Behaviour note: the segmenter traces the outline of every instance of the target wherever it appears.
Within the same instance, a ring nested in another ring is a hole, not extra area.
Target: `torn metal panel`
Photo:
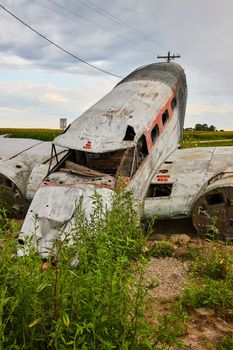
[[[80,184],[77,186],[67,184],[69,183],[64,183],[64,185],[56,186],[43,186],[36,194],[23,224],[19,238],[20,247],[18,251],[19,256],[27,254],[29,247],[35,247],[45,259],[54,251],[53,249],[55,241],[59,239],[63,240],[64,238],[72,240],[78,236],[78,228],[75,223],[75,211],[80,200],[82,200],[82,206],[88,219],[93,211],[93,196],[95,192],[102,196],[105,208],[109,207],[112,191],[106,188],[96,188],[95,186],[88,184]]]

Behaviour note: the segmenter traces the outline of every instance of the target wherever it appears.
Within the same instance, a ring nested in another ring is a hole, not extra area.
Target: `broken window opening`
[[[137,170],[136,166],[135,157],[135,147],[131,147],[133,148],[128,148],[124,153],[121,163],[118,168],[117,171],[116,176],[131,177],[132,177],[136,170]]]
[[[82,164],[90,169],[106,174],[112,175],[116,175],[117,170],[119,166],[121,163],[122,158],[126,150],[122,149],[124,150],[111,151],[113,152],[97,153],[85,152],[85,162],[87,163],[84,163],[84,157],[82,154]],[[79,153],[82,151],[75,151]],[[79,155],[79,158],[81,158],[81,155]]]
[[[134,139],[136,134],[133,127],[129,125],[127,127],[126,133],[123,139],[123,141],[133,141]]]
[[[165,110],[165,111],[162,116],[162,122],[164,126],[167,122],[169,118],[169,115],[168,110]]]
[[[145,135],[143,134],[139,139],[137,145],[135,152],[137,153],[135,155],[136,159],[136,168],[138,168],[149,153],[148,149]]]
[[[134,151],[135,147],[130,147],[132,148],[118,150],[109,152],[99,153],[95,153],[83,151],[75,150],[70,150],[68,156],[64,157],[60,163],[54,167],[53,172],[59,169],[63,171],[67,171],[82,176],[99,177],[107,175],[114,176],[121,176],[130,177],[132,173],[134,173],[136,169],[134,158]]]
[[[46,177],[48,176],[53,172],[57,171],[60,167],[65,161],[65,160],[69,158],[72,152],[72,150],[69,150],[63,158],[58,159],[58,155],[56,151],[56,148],[54,144],[52,144],[50,159],[49,163],[48,170]],[[54,159],[56,159],[56,163],[53,167],[52,164]]]
[[[208,195],[206,195],[205,198],[206,201],[209,206],[221,204],[225,203],[222,193],[217,192],[219,193],[215,193]]]
[[[173,111],[177,105],[177,101],[176,97],[174,97],[171,102],[171,107]]]
[[[164,184],[151,184],[149,187],[146,198],[157,197],[168,197],[171,195],[173,184],[171,183],[168,183]]]
[[[152,130],[151,133],[151,137],[152,143],[156,143],[155,142],[157,139],[160,133],[158,124],[156,124]]]

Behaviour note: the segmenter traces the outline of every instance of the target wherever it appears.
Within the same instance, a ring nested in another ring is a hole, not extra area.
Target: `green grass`
[[[220,316],[227,319],[233,320],[233,285],[232,272],[233,268],[232,253],[228,250],[226,246],[219,244],[212,244],[211,248],[209,252],[201,251],[195,256],[192,265],[191,271],[193,278],[190,284],[186,286],[181,300],[183,307],[187,308],[188,310],[200,307],[204,307],[212,309]]]
[[[209,131],[184,131],[184,138],[192,138],[195,140],[204,140],[202,141],[209,140],[220,140],[229,139],[233,139],[233,131],[222,131],[224,132],[218,131],[213,132]]]
[[[207,142],[199,143],[199,147],[218,147],[229,146],[233,146],[233,140],[229,141],[225,141],[217,142],[209,142],[211,141]]]
[[[15,138],[27,138],[38,139],[44,141],[51,141],[56,137],[62,133],[62,131],[57,129],[24,129],[4,128],[0,128],[0,135],[5,134],[10,134],[10,137]]]
[[[183,137],[181,141],[181,144],[182,148],[203,147],[216,147],[229,146],[233,146],[233,131],[216,132],[198,131],[184,131]]]
[[[228,336],[224,337],[222,342],[218,348],[218,350],[232,350],[233,348],[233,336]]]
[[[150,247],[146,253],[149,257],[159,258],[162,257],[169,257],[173,256],[174,252],[174,248],[170,242],[162,242],[164,241],[159,242],[155,241],[156,242],[152,245]]]
[[[112,211],[106,211],[101,197],[94,195],[94,211],[90,221],[86,221],[81,201],[77,204],[76,223],[76,239],[71,247],[66,240],[56,241],[50,259],[43,266],[41,259],[32,248],[29,255],[21,258],[16,257],[17,242],[15,238],[17,229],[16,224],[7,218],[7,212],[1,207],[0,212],[0,349],[85,349],[116,349],[125,350],[168,349],[172,346],[182,349],[181,337],[186,334],[189,314],[194,308],[203,307],[213,309],[217,315],[227,320],[233,320],[233,298],[232,255],[227,246],[215,241],[207,251],[191,247],[186,256],[191,260],[190,277],[191,279],[180,298],[163,316],[157,317],[156,326],[152,326],[145,316],[146,295],[149,289],[157,287],[157,280],[145,285],[144,268],[148,258],[170,256],[174,254],[174,247],[168,242],[157,242],[149,251],[144,249],[148,244],[139,217],[137,207],[130,192],[116,192],[112,199]],[[232,337],[227,336],[222,341],[219,349],[224,350],[231,349]],[[78,264],[72,264],[73,258],[78,256]]]
[[[112,200],[112,210],[106,212],[101,197],[94,195],[95,204],[94,211],[90,221],[86,221],[81,202],[77,205],[76,228],[76,237],[74,245],[70,246],[66,240],[55,242],[54,248],[57,253],[51,252],[51,260],[46,263],[49,269],[45,268],[40,258],[32,249],[29,256],[18,258],[16,254],[16,240],[11,237],[5,224],[1,226],[0,237],[0,349],[99,349],[152,349],[150,339],[151,329],[144,316],[144,300],[146,293],[146,289],[143,284],[143,272],[146,261],[142,254],[143,248],[146,241],[139,219],[138,213],[133,208],[132,203],[133,199],[130,193],[116,193]],[[78,254],[78,264],[72,267],[72,260]],[[3,212],[2,218],[4,224],[7,220]]]

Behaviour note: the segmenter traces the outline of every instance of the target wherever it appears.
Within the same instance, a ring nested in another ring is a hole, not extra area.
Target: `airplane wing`
[[[43,141],[31,139],[15,138],[10,138],[6,137],[9,135],[0,135],[0,161],[4,159],[8,159],[13,157],[36,145],[40,144]]]
[[[213,226],[212,222],[214,216],[218,229],[224,232],[225,236],[232,236],[233,232],[233,208],[231,205],[231,194],[233,199],[233,167],[233,158],[232,160],[233,147],[208,147],[204,148],[178,149],[163,163],[159,170],[153,177],[146,196],[144,208],[144,218],[149,219],[153,217],[160,219],[175,219],[179,218],[192,217],[194,225],[200,235],[207,233],[209,227]]]
[[[47,173],[50,162],[52,142],[44,142],[39,140],[18,138],[6,138],[0,137],[0,198],[2,202],[6,204],[10,211],[10,214],[19,217],[23,217],[25,214],[34,193],[36,191],[39,184]],[[64,155],[65,149],[63,148],[58,148],[58,155],[60,154]],[[29,195],[26,194],[28,189]]]

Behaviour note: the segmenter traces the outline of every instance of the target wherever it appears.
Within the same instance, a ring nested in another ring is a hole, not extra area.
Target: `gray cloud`
[[[233,121],[231,117],[233,88],[232,76],[233,70],[232,60],[233,50],[231,43],[231,34],[233,30],[233,21],[232,17],[233,3],[229,0],[194,0],[160,0],[134,0],[110,2],[106,0],[102,0],[94,3],[126,23],[134,29],[113,21],[99,10],[94,11],[91,4],[85,0],[55,0],[51,2],[47,0],[7,0],[2,0],[2,4],[34,28],[69,51],[102,68],[123,76],[139,66],[156,61],[157,54],[163,54],[169,49],[182,55],[179,62],[186,70],[189,88],[189,102],[191,106],[188,110],[186,124],[204,121],[212,125],[214,120],[218,126],[225,122],[226,128],[233,129]],[[33,113],[32,122],[38,123],[37,116],[43,114],[57,116],[66,113],[74,117],[112,87],[118,80],[104,75],[75,60],[51,45],[12,18],[0,9],[0,66],[5,78],[0,83],[8,87],[4,92],[4,86],[0,87],[0,120],[2,125],[7,110],[8,121],[15,118],[16,109],[20,113],[20,107]],[[15,81],[8,80],[7,73],[13,71],[22,79],[19,72],[30,72],[32,85],[30,94],[26,92],[31,88],[23,82],[21,88],[26,90],[24,94],[14,88]],[[62,87],[62,80],[68,80],[67,75],[80,81],[85,87],[72,86],[70,91]],[[42,86],[37,72],[46,73],[48,81]],[[55,88],[59,89],[59,95],[64,94],[63,104],[56,101]],[[54,73],[59,78],[61,83],[57,88],[51,80]],[[46,90],[51,100],[41,99],[42,89]],[[53,93],[47,91],[49,84],[54,88]],[[70,98],[70,104],[65,103],[66,98]],[[53,3],[66,7],[67,11]],[[52,126],[53,116],[50,121]]]

